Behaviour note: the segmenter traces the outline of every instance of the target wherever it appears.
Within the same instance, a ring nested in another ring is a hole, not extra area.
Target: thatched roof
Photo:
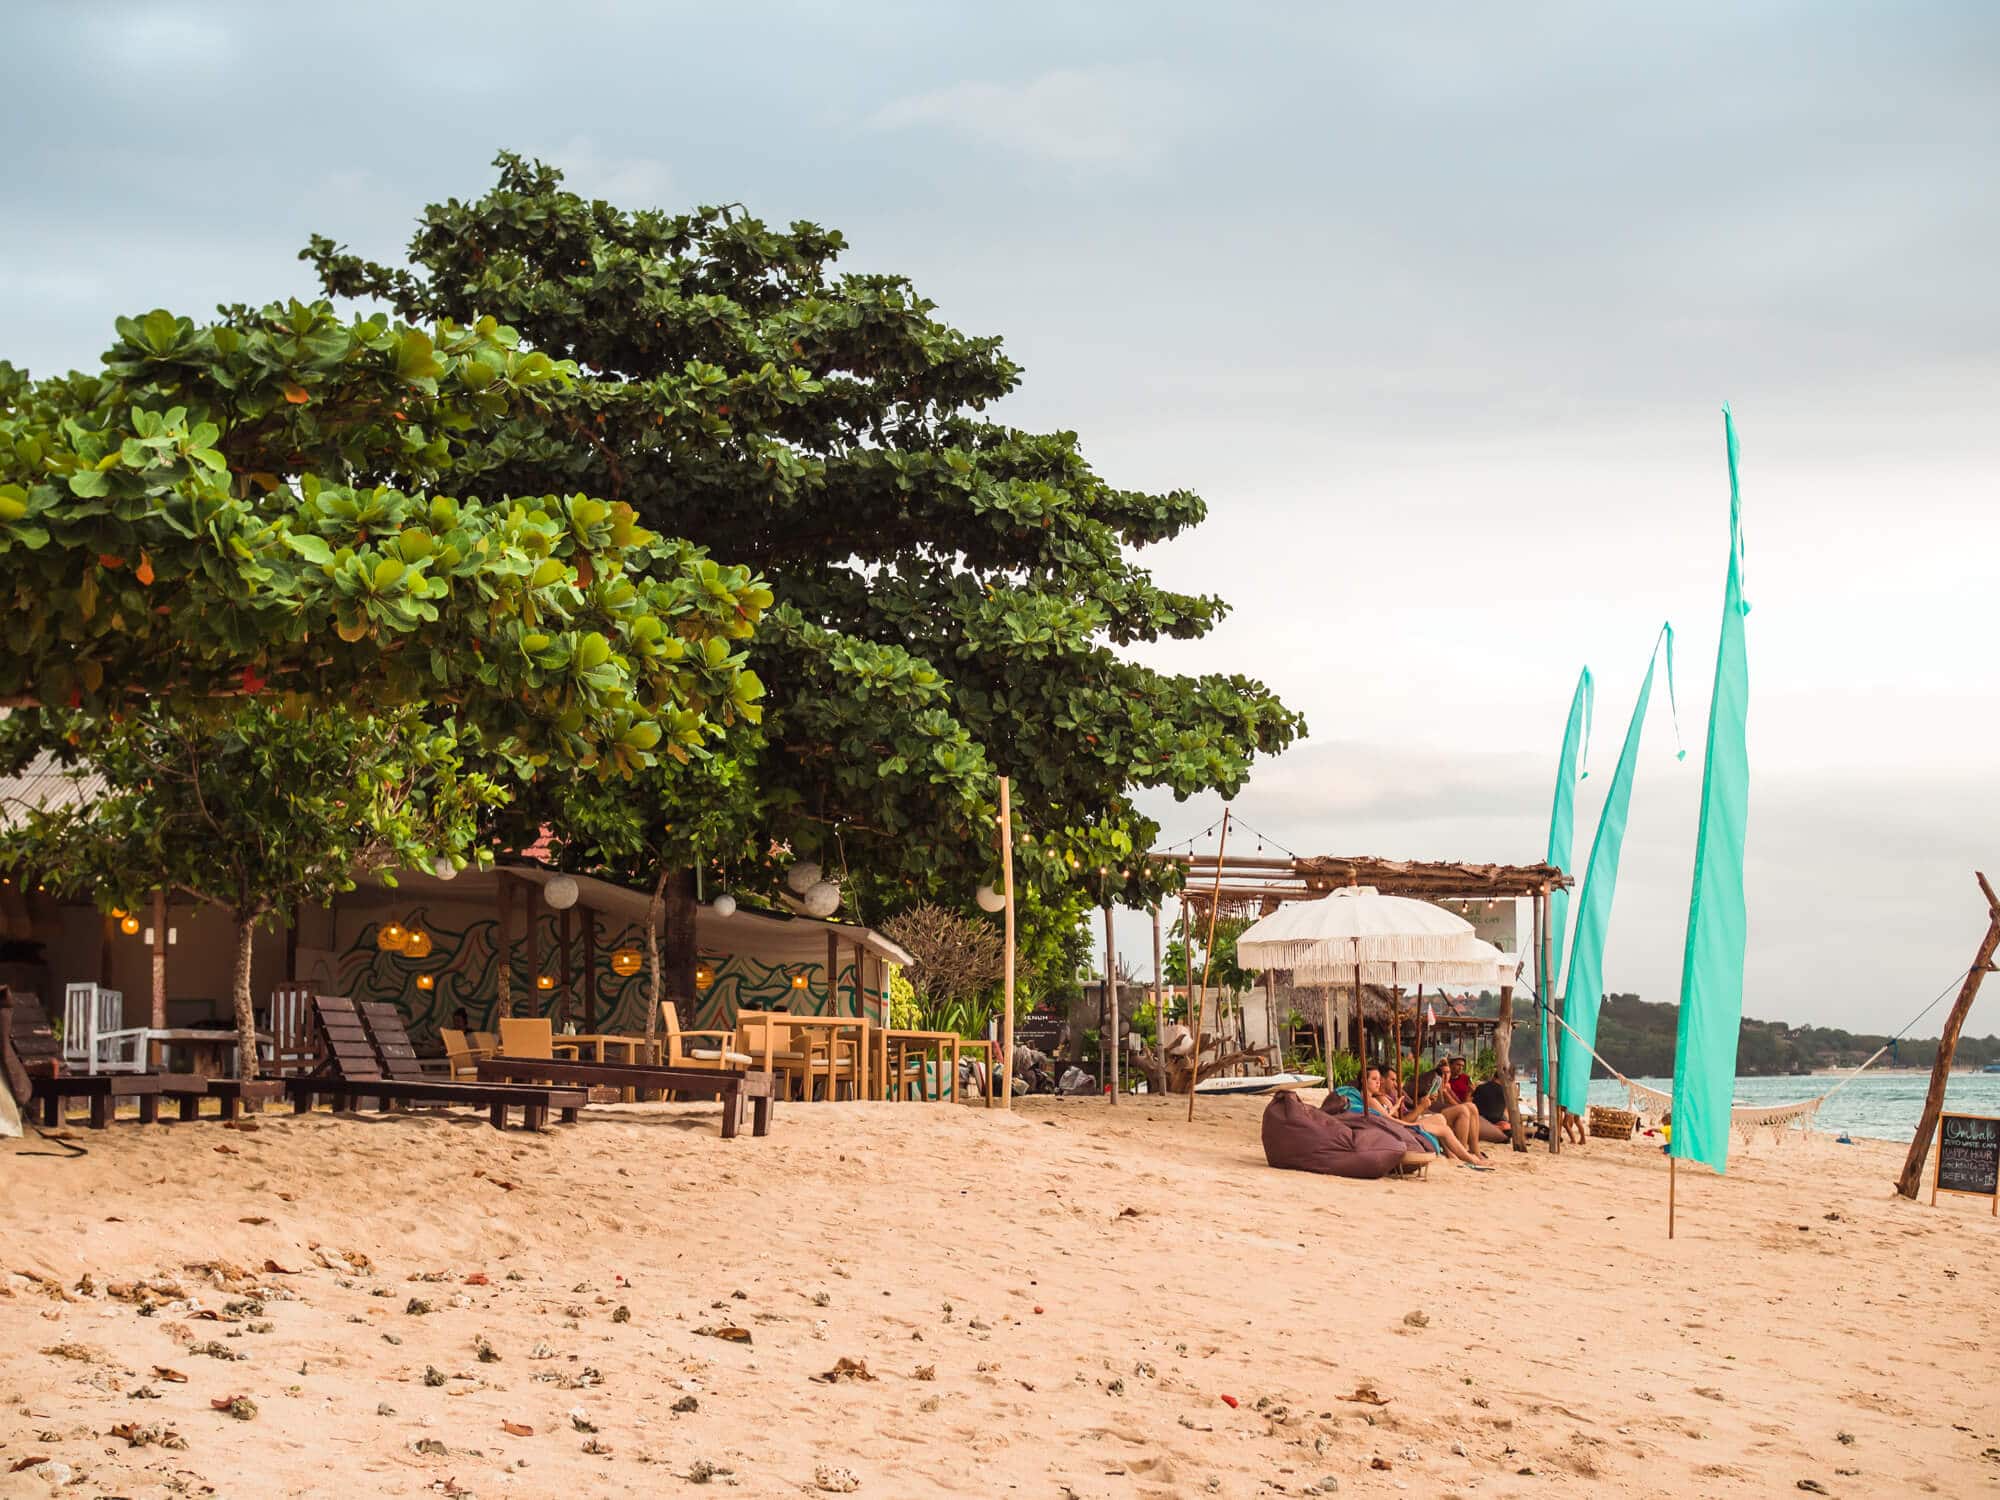
[[[1388,895],[1427,900],[1532,897],[1573,884],[1570,876],[1549,863],[1517,865],[1392,860],[1373,857],[1323,856],[1298,857],[1226,856],[1219,865],[1213,857],[1180,853],[1154,853],[1147,857],[1158,863],[1178,865],[1188,872],[1184,897],[1203,911],[1213,897],[1226,911],[1263,915],[1288,901],[1315,899],[1341,887],[1370,886]]]

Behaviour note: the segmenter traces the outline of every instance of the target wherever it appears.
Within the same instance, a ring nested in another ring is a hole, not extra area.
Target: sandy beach
[[[782,1109],[770,1139],[719,1140],[711,1106],[594,1108],[578,1126],[504,1135],[466,1117],[294,1118],[73,1134],[90,1155],[58,1161],[32,1136],[0,1153],[0,1492],[128,1496],[609,1496],[719,1484],[755,1496],[853,1491],[874,1496],[1663,1495],[1976,1495],[2000,1486],[2000,1430],[1983,1377],[2000,1330],[2000,1227],[1971,1199],[1932,1209],[1892,1198],[1897,1147],[1763,1140],[1739,1154],[1727,1179],[1683,1172],[1679,1239],[1664,1239],[1665,1162],[1647,1145],[1495,1157],[1494,1172],[1437,1167],[1424,1182],[1357,1183],[1269,1171],[1258,1147],[1259,1100],[1204,1101],[1191,1128],[1175,1103],[1025,1100],[1017,1110],[840,1104]]]

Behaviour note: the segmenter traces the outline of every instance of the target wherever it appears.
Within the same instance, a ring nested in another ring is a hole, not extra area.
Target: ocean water
[[[1814,1118],[1814,1130],[1907,1143],[1914,1135],[1929,1084],[1929,1074],[1872,1072],[1863,1074],[1839,1089]],[[1818,1075],[1806,1077],[1738,1077],[1733,1098],[1738,1106],[1766,1108],[1807,1100],[1834,1088],[1844,1075]],[[1948,1112],[2000,1116],[2000,1074],[1954,1073],[1948,1080],[1944,1107]],[[1590,1087],[1590,1102],[1626,1108],[1627,1090],[1614,1080],[1596,1079]],[[1672,1079],[1642,1078],[1636,1081],[1670,1094]]]

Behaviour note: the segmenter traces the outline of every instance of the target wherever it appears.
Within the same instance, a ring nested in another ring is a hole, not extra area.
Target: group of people
[[[1399,1123],[1424,1131],[1454,1160],[1470,1163],[1486,1160],[1482,1144],[1507,1142],[1509,1135],[1505,1091],[1496,1080],[1474,1085],[1463,1057],[1453,1057],[1417,1076],[1413,1092],[1404,1090],[1399,1080],[1390,1080],[1378,1065],[1366,1068],[1363,1079],[1368,1107]]]

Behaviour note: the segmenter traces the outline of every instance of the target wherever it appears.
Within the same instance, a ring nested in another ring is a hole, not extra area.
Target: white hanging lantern
[[[816,861],[802,861],[791,866],[786,875],[787,884],[794,893],[803,896],[813,887],[822,882],[822,868]]]
[[[732,917],[738,909],[738,904],[733,895],[726,892],[717,896],[711,904],[713,910],[717,916],[724,918]]]
[[[459,870],[448,856],[439,856],[434,862],[432,868],[434,874],[439,880],[448,881],[454,879]]]
[[[575,905],[581,892],[575,878],[565,874],[558,874],[543,885],[543,898],[550,908],[558,911],[569,909]]]
[[[991,884],[983,884],[978,887],[976,894],[976,902],[980,909],[989,913],[997,913],[1003,910],[1006,904],[1004,894],[995,890]]]
[[[841,903],[841,889],[835,882],[821,879],[803,893],[802,903],[808,914],[817,918],[825,918],[837,911]]]

